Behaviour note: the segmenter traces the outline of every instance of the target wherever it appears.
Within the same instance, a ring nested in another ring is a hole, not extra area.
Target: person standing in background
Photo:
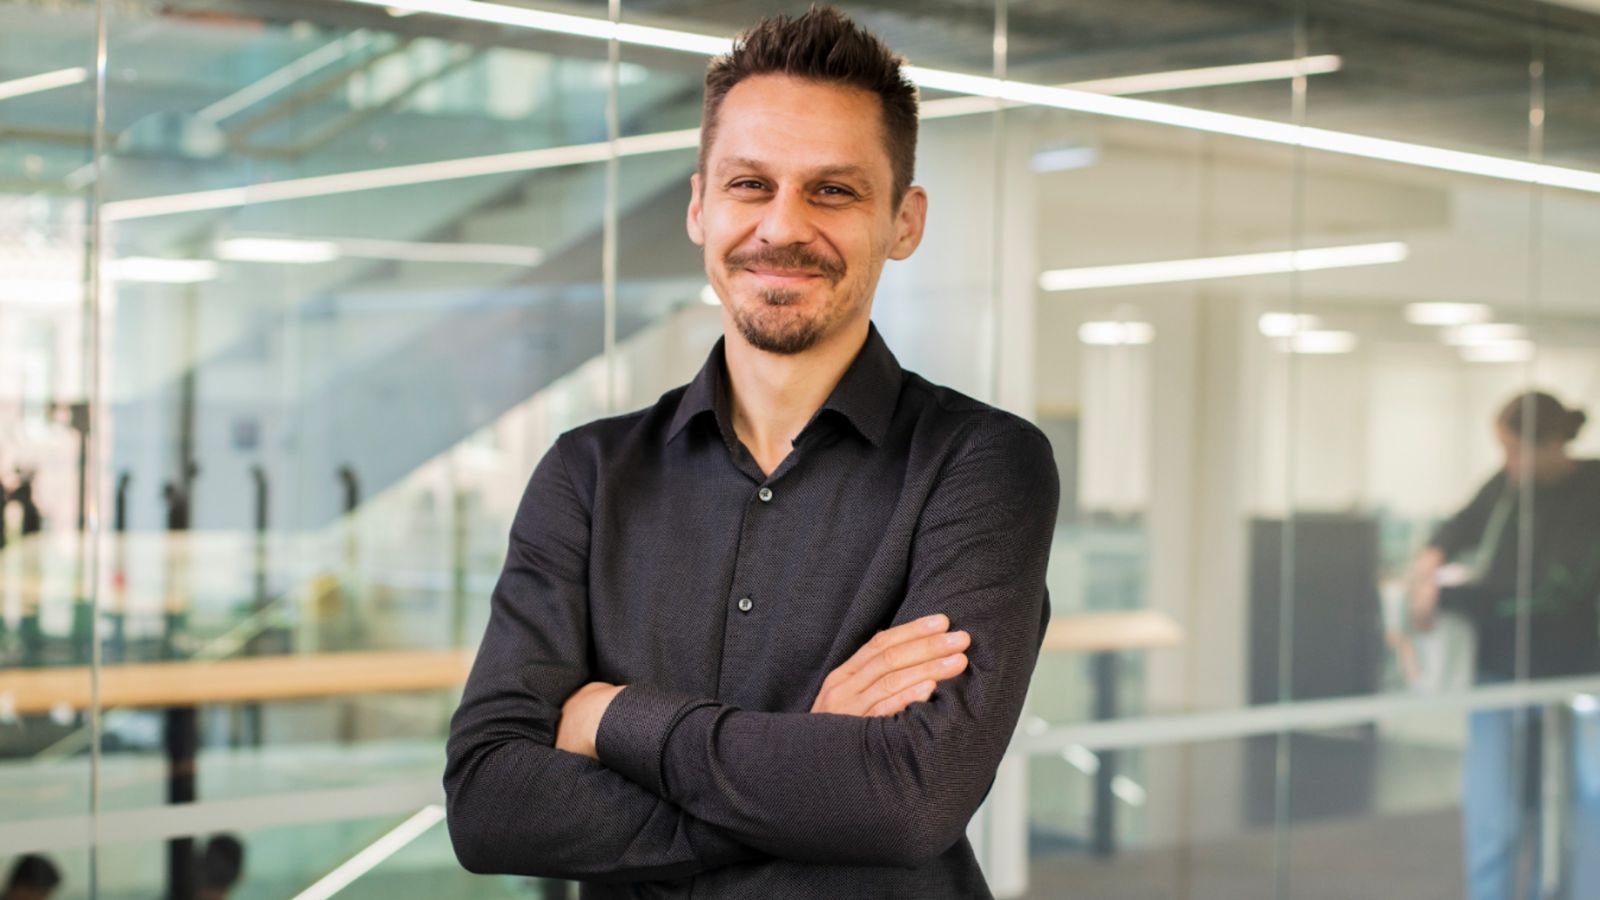
[[[0,900],[45,900],[54,894],[62,879],[56,866],[45,857],[34,854],[27,854],[17,859],[13,865]]]
[[[1567,451],[1588,417],[1545,392],[1529,392],[1510,399],[1496,417],[1495,428],[1505,462],[1466,506],[1444,523],[1412,566],[1410,615],[1417,630],[1430,630],[1438,610],[1456,612],[1472,624],[1477,635],[1476,680],[1479,684],[1588,674],[1600,670],[1600,460],[1574,459]],[[1544,717],[1556,711],[1532,707],[1473,711],[1463,763],[1463,830],[1465,873],[1469,900],[1508,900],[1516,896],[1544,898],[1539,807]],[[1572,845],[1576,850],[1564,864],[1562,897],[1576,900],[1600,899],[1600,714],[1575,703],[1571,731]],[[1526,866],[1525,894],[1515,893],[1521,866]]]

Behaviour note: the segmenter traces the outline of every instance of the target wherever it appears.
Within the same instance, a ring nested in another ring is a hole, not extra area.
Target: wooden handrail
[[[211,661],[185,661],[106,665],[100,668],[100,702],[103,707],[173,707],[305,699],[361,694],[434,690],[457,687],[465,681],[474,657],[471,649],[349,652],[240,658]],[[76,666],[0,671],[0,706],[21,714],[45,713],[64,706],[82,710],[90,705],[91,668]]]
[[[1155,610],[1138,610],[1083,613],[1052,617],[1041,650],[1046,651],[1071,652],[1105,652],[1170,648],[1181,645],[1185,639],[1184,629],[1170,616]]]

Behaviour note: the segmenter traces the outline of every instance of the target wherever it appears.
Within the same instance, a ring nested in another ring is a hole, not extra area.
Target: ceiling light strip
[[[88,79],[88,70],[82,66],[38,74],[0,83],[0,100],[16,97],[81,83]]]
[[[1142,285],[1350,267],[1400,262],[1408,256],[1408,246],[1400,241],[1370,244],[1140,263],[1052,270],[1041,273],[1038,283],[1042,290],[1054,292],[1119,286]]]
[[[1067,83],[1061,87],[1103,94],[1120,95],[1189,89],[1289,79],[1302,75],[1328,74],[1339,71],[1342,66],[1342,58],[1336,55],[1323,55],[1312,57],[1158,72]]]

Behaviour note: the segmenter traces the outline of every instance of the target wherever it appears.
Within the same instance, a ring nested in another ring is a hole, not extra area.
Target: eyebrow
[[[840,164],[819,167],[807,174],[812,178],[849,177],[866,180],[869,174],[864,167],[852,164]],[[766,166],[758,160],[741,157],[734,157],[723,160],[716,168],[717,175],[721,175],[732,169],[743,168],[764,171]]]

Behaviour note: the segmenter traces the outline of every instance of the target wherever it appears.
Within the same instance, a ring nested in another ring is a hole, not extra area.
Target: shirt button
[[[738,609],[742,612],[749,612],[753,605],[753,601],[748,597],[744,597],[739,599],[737,603]]]
[[[770,502],[773,498],[773,491],[768,487],[761,487],[758,492],[758,498],[763,502]]]

